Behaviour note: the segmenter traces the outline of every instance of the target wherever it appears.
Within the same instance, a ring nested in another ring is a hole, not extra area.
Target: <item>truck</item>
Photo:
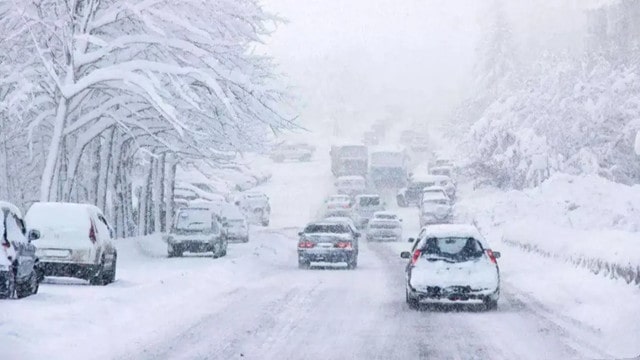
[[[406,186],[408,177],[409,157],[406,150],[399,148],[388,148],[384,149],[378,149],[371,152],[369,173],[372,183],[378,188],[400,188]]]
[[[368,169],[368,148],[364,145],[333,145],[330,152],[331,158],[331,169],[333,174],[338,177],[343,176],[349,176],[356,175],[366,177]]]

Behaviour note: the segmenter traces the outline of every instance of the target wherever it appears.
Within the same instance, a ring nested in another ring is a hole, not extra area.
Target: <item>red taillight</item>
[[[419,258],[421,254],[421,250],[418,250],[418,249],[414,251],[411,263],[411,265],[415,265],[415,264]]]
[[[347,248],[351,248],[352,247],[352,243],[348,241],[340,241],[335,244],[335,247],[343,249]]]
[[[95,226],[93,222],[92,220],[89,232],[89,238],[93,244],[95,244],[97,240],[96,235]]]
[[[4,241],[3,243],[2,241],[2,247],[5,247],[3,248],[8,249],[10,247],[10,243],[8,241]]]
[[[298,244],[298,248],[312,248],[316,245],[311,241],[305,240],[304,241],[300,241]]]
[[[497,260],[493,253],[493,251],[489,249],[487,249],[486,252],[487,256],[488,256],[492,263],[497,264]]]

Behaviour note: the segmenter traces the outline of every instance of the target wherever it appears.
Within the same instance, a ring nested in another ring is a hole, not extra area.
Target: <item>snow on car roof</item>
[[[5,209],[7,209],[22,218],[22,216],[21,212],[18,207],[8,202],[4,201],[0,201],[0,208]]]
[[[397,214],[394,213],[389,211],[378,211],[374,213],[374,217],[379,215],[382,216],[393,216],[397,217]]]
[[[380,198],[380,195],[376,194],[361,194],[356,196],[356,199],[369,198]]]
[[[472,237],[478,240],[482,241],[484,239],[478,230],[474,225],[468,224],[439,224],[437,225],[430,225],[423,228],[425,232],[425,238],[435,237],[439,238],[446,237]]]
[[[425,187],[422,191],[423,193],[426,192],[432,192],[447,191],[443,188],[445,187],[437,186],[427,186],[429,187]]]
[[[423,201],[428,200],[449,200],[449,199],[444,193],[440,192],[423,192]]]
[[[428,175],[419,175],[417,176],[415,175],[411,177],[411,182],[433,182],[449,180],[450,179],[448,176],[444,175],[435,175],[432,174]]]
[[[342,176],[337,178],[338,181],[345,180],[345,181],[356,180],[364,180],[364,177],[357,175],[352,175],[348,176]]]

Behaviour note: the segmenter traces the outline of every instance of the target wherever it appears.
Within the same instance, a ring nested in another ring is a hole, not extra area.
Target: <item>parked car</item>
[[[426,193],[428,198],[429,194],[434,194],[438,195],[439,194],[443,195],[451,200],[449,197],[449,195],[444,187],[438,186],[431,186],[423,189],[420,198],[421,200],[425,198]]]
[[[95,206],[87,204],[42,202],[37,202],[32,205],[26,214],[26,218],[31,240],[37,240],[37,249],[36,254],[40,261],[44,276],[56,276],[73,277],[87,280],[93,285],[106,285],[115,281],[117,265],[117,250],[112,241],[113,231],[100,209]]]
[[[403,207],[420,205],[422,190],[427,187],[442,185],[443,179],[430,175],[411,175],[408,186],[399,190],[396,197],[398,206]]]
[[[349,269],[353,269],[357,267],[358,252],[357,237],[353,233],[349,226],[345,224],[325,221],[308,224],[303,231],[299,233],[298,252],[298,264],[300,268],[308,268],[312,262],[346,263]]]
[[[451,200],[454,200],[456,195],[456,186],[450,177],[445,175],[440,175],[432,174],[427,176],[421,177],[421,179],[424,185],[423,189],[437,186],[444,188],[447,195]],[[420,192],[418,195],[420,200]]]
[[[177,214],[175,221],[168,235],[163,236],[167,246],[168,257],[182,257],[184,252],[198,253],[211,252],[214,259],[227,254],[228,241],[221,228],[216,215],[211,209],[203,207],[189,207],[180,209]]]
[[[39,260],[36,255],[36,248],[28,237],[24,221],[20,211],[16,206],[6,202],[0,202],[0,299],[10,298],[15,292],[17,298],[22,298],[37,293],[39,288],[39,283],[41,279]]]
[[[335,182],[335,187],[338,194],[353,196],[364,193],[366,190],[366,181],[364,177],[355,175],[357,176],[343,176],[338,178]]]
[[[431,175],[436,175],[445,176],[450,177],[448,178],[453,179],[454,175],[453,167],[449,166],[438,166],[434,167],[431,167],[429,171]]]
[[[313,153],[312,149],[309,145],[303,144],[281,144],[273,149],[270,156],[273,161],[278,162],[282,162],[286,160],[295,160],[303,162],[311,161]]]
[[[369,222],[367,226],[367,241],[400,241],[402,237],[402,223],[397,216],[384,212],[377,212]]]
[[[356,224],[360,228],[365,228],[369,220],[373,217],[374,213],[384,210],[384,204],[381,199],[379,195],[375,194],[363,194],[355,197],[353,209],[353,217]]]
[[[439,193],[425,193],[420,207],[420,226],[426,226],[424,225],[447,223],[451,221],[453,217],[453,209],[450,200],[446,195]]]
[[[270,215],[271,209],[268,196],[263,193],[255,191],[247,191],[239,194],[235,203],[242,211],[245,215],[250,223],[264,226],[268,226],[270,222]]]
[[[229,241],[240,241],[245,243],[249,241],[249,224],[246,217],[236,205],[229,205],[222,209],[221,215],[223,228]]]
[[[500,274],[497,260],[501,254],[491,250],[477,229],[471,225],[435,225],[423,228],[419,235],[417,240],[409,239],[413,244],[411,252],[402,252],[401,257],[409,260],[406,269],[406,301],[411,308],[416,308],[422,303],[449,304],[481,304],[488,310],[497,309],[500,292]]]

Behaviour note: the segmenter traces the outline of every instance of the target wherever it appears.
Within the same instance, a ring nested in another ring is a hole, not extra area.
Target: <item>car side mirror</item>
[[[493,254],[496,259],[499,259],[501,256],[501,252],[494,251]]]
[[[408,242],[412,243],[415,242],[415,238],[410,238],[409,237]]]
[[[410,259],[411,257],[411,253],[407,251],[403,251],[405,252],[401,252],[400,257],[404,259]]]
[[[399,219],[398,218],[399,222],[403,222],[403,219]]]
[[[298,232],[298,236],[302,236],[304,233],[305,232]]]
[[[29,231],[28,236],[28,240],[31,241],[37,240],[41,238],[41,234],[39,230],[38,230],[33,229]]]
[[[360,238],[361,237],[361,233],[357,232],[359,233],[355,233],[355,238]]]

